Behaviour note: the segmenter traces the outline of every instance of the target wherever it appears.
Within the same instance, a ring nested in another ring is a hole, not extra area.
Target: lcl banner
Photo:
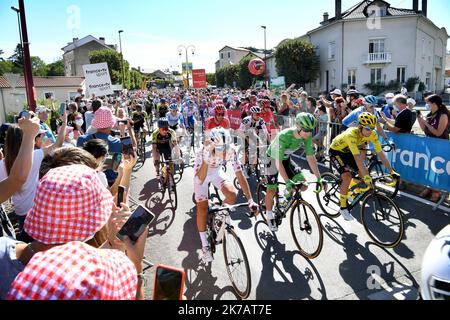
[[[194,89],[205,89],[207,86],[206,71],[203,69],[198,69],[196,70],[192,70],[193,78],[193,85]]]

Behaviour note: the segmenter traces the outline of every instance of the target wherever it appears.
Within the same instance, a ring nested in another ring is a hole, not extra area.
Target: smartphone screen
[[[118,238],[123,241],[126,235],[128,236],[132,242],[136,242],[145,230],[152,222],[155,218],[155,215],[141,205],[133,212],[133,213],[129,220],[125,224],[122,228],[117,235],[117,239]]]
[[[134,151],[133,149],[131,137],[126,137],[121,139],[122,145],[122,154],[129,156],[132,155],[134,156]]]
[[[120,153],[116,153],[113,155],[112,162],[113,160],[112,169],[115,172],[117,172],[122,161],[122,154]]]
[[[66,105],[65,103],[61,103],[60,108],[60,115],[64,115],[64,114],[66,110]]]
[[[183,270],[164,266],[158,266],[157,268],[155,281],[154,294],[154,300],[170,300],[174,301],[178,300],[182,300],[183,291],[185,274]]]
[[[117,203],[117,207],[119,207],[120,209],[122,202],[123,204],[124,199],[124,195],[125,191],[126,188],[122,186],[119,186],[118,189]]]

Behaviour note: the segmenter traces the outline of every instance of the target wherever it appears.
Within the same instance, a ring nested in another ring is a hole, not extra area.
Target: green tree
[[[12,56],[7,59],[12,62],[13,66],[11,72],[23,75],[23,68],[24,64],[23,59],[23,52],[21,44],[18,44]]]
[[[286,82],[291,84],[295,83],[303,86],[307,83],[314,82],[319,77],[320,71],[320,63],[319,58],[316,54],[316,50],[313,45],[305,41],[298,39],[289,39],[282,42],[278,47],[275,55],[278,74],[286,77]]]
[[[217,87],[219,87],[223,88],[225,85],[225,72],[224,68],[220,68],[222,69],[217,70],[216,75],[216,83]]]
[[[8,60],[3,60],[5,61],[0,61],[0,75],[2,75],[6,73],[11,73],[14,67],[14,66],[12,62]]]
[[[47,65],[47,76],[64,76],[65,74],[65,67],[64,60],[62,59],[58,59],[58,60],[52,63]]]
[[[207,83],[211,85],[216,85],[216,74],[214,73],[208,73],[207,75],[206,73]]]
[[[34,56],[32,57],[31,58],[32,72],[33,76],[37,76],[42,77],[47,76],[47,66],[45,62],[40,58],[36,56]]]
[[[234,87],[232,86],[236,83],[237,85],[239,81],[239,73],[240,69],[239,65],[231,65],[224,68],[225,78],[225,84],[231,87]]]
[[[1,57],[4,53],[4,51],[0,49],[0,57],[0,61],[4,61],[4,58]]]
[[[121,56],[117,51],[108,49],[104,49],[102,50],[94,51],[89,54],[90,62],[91,64],[102,63],[107,62],[109,70],[113,84],[121,84],[122,82]],[[125,83],[127,83],[127,75],[125,75]],[[128,70],[126,66],[127,62],[125,64],[125,71]]]

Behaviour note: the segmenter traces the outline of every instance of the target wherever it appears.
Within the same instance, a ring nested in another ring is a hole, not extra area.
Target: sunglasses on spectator
[[[219,117],[223,117],[226,115],[224,113],[220,113],[215,116]]]

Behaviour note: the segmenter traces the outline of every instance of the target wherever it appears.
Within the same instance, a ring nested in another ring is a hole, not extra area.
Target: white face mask
[[[393,103],[393,99],[388,99],[386,100],[387,104],[392,105]]]
[[[84,123],[85,122],[81,119],[82,120],[76,120],[75,123],[77,126],[81,127]]]

